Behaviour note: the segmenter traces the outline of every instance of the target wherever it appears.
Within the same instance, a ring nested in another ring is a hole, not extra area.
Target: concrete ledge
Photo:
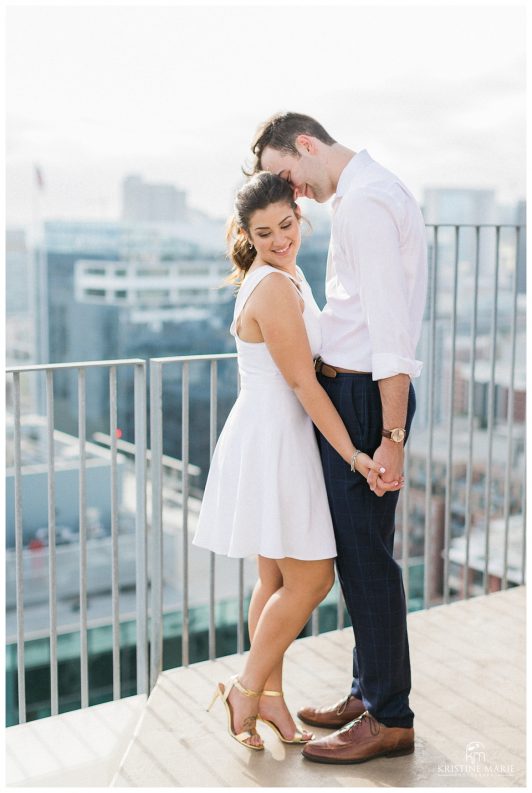
[[[299,747],[282,744],[264,724],[259,727],[267,745],[264,753],[250,752],[227,736],[225,711],[218,702],[210,714],[205,711],[216,683],[241,669],[243,657],[236,655],[163,672],[149,699],[112,785],[126,787],[400,787],[500,787],[525,786],[525,586],[415,613],[408,616],[413,675],[412,706],[416,714],[416,753],[396,759],[380,758],[361,765],[332,766],[310,763],[302,758]],[[346,629],[296,641],[287,653],[285,671],[287,701],[294,711],[303,704],[334,702],[349,690],[351,669],[352,630]]]
[[[108,787],[131,738],[147,699],[146,695],[139,695],[10,727],[6,731],[6,782],[7,786],[80,787]]]

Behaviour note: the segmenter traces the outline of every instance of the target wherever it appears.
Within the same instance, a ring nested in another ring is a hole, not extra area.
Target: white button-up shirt
[[[412,194],[398,178],[374,161],[364,149],[354,156],[341,173],[334,201],[331,234],[327,265],[326,288],[327,303],[321,315],[322,343],[321,357],[326,363],[343,368],[372,372],[373,381],[403,373],[413,378],[419,376],[423,363],[414,357],[420,334],[427,288],[427,245],[424,221],[420,210]]]

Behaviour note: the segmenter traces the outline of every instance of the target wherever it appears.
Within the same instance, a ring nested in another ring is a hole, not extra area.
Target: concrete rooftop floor
[[[112,784],[118,787],[372,787],[526,787],[525,762],[525,586],[409,614],[408,618],[413,680],[411,704],[415,712],[416,752],[400,758],[380,758],[363,764],[339,766],[321,765],[303,760],[299,747],[283,745],[265,725],[258,724],[266,745],[265,752],[252,752],[240,746],[227,735],[225,710],[218,701],[210,713],[205,710],[217,681],[223,681],[242,668],[242,657],[236,655],[163,672],[152,693]],[[347,692],[350,681],[352,633],[350,628],[296,641],[286,655],[284,692],[293,711],[304,704],[331,704]],[[473,763],[466,760],[466,746],[477,741],[476,751],[481,752]],[[314,730],[320,736],[328,731]]]

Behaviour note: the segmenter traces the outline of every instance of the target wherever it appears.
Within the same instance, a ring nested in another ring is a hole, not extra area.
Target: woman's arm
[[[330,399],[316,378],[312,355],[296,289],[283,274],[272,273],[262,280],[248,300],[248,315],[258,323],[265,342],[272,357],[289,386],[293,389],[305,410],[321,433],[347,463],[351,461],[355,448],[344,424]],[[381,473],[380,466],[364,453],[359,453],[356,462],[356,469],[366,477],[371,468]],[[389,483],[385,490],[397,490],[400,486]],[[384,483],[379,478],[379,486],[384,487]]]

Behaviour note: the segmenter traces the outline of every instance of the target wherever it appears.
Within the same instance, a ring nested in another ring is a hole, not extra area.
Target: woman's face
[[[301,243],[301,235],[299,221],[293,208],[287,202],[278,202],[270,205],[264,209],[257,210],[250,218],[249,238],[256,250],[259,257],[266,263],[270,263],[277,266],[285,267],[294,263]]]

